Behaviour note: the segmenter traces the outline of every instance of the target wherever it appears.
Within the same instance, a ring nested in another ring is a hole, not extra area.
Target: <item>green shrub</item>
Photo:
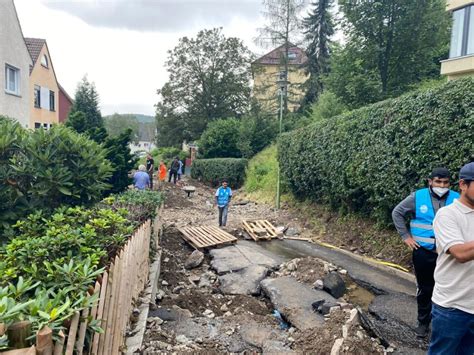
[[[242,156],[241,152],[238,146],[239,138],[240,122],[235,119],[222,119],[209,123],[206,129],[203,133],[199,141],[199,153],[205,158],[238,158]]]
[[[47,131],[41,129],[33,131],[23,130],[18,124],[3,118],[0,122],[0,195],[2,202],[0,209],[0,220],[4,228],[18,219],[38,209],[50,211],[62,205],[90,205],[98,201],[102,198],[104,191],[110,187],[106,182],[111,175],[112,168],[106,157],[106,150],[96,143],[83,136],[63,126],[56,126]]]
[[[328,203],[335,208],[360,212],[373,217],[383,223],[389,222],[391,209],[412,191],[426,184],[426,178],[434,166],[446,166],[452,170],[454,179],[460,167],[474,157],[474,79],[470,78],[447,83],[442,86],[416,92],[359,109],[284,135],[280,138],[278,150],[280,166],[292,192],[297,196],[306,197],[319,202]]]
[[[246,158],[250,158],[262,150],[272,142],[276,136],[278,127],[276,118],[273,116],[262,114],[252,114],[254,115],[243,117],[240,122],[239,133],[239,139],[237,143],[237,146],[241,153],[242,157]]]
[[[222,179],[227,179],[230,186],[234,188],[240,187],[243,184],[245,176],[245,169],[247,165],[247,159],[227,158],[217,158],[213,159],[198,159],[193,161],[191,172],[192,178],[197,179],[209,184],[214,187],[219,185]]]
[[[155,217],[157,208],[160,207],[163,202],[163,195],[159,192],[148,190],[143,191],[133,190],[129,190],[121,194],[107,199],[106,200],[113,204],[114,209],[126,209],[128,213],[128,219],[138,223],[144,222],[146,220]]]

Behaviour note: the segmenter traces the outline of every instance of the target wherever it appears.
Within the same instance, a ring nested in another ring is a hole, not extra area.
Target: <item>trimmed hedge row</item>
[[[474,158],[474,78],[468,78],[450,82],[438,88],[414,92],[395,99],[386,100],[286,134],[280,138],[278,149],[280,166],[291,190],[297,196],[328,204],[343,211],[361,212],[383,223],[389,222],[391,209],[412,191],[426,185],[426,178],[434,166],[447,166],[451,171],[454,182],[461,166]]]
[[[210,184],[215,187],[219,185],[222,179],[227,179],[230,186],[234,188],[238,188],[243,184],[245,176],[245,171],[248,161],[247,159],[231,158],[216,158],[214,159],[198,159],[193,161],[191,172],[191,177]]]

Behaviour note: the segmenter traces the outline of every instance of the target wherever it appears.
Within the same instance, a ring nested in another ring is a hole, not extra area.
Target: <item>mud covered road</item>
[[[303,222],[286,210],[275,211],[271,206],[240,200],[237,192],[230,208],[228,226],[224,229],[238,238],[238,242],[234,245],[204,251],[203,260],[197,267],[185,267],[194,249],[183,240],[178,230],[182,226],[217,225],[217,209],[213,204],[213,190],[193,181],[197,189],[195,195],[188,199],[184,192],[175,186],[166,185],[166,204],[163,215],[164,231],[160,241],[162,253],[158,296],[150,309],[144,341],[139,353],[146,354],[173,353],[293,353],[336,354],[397,353],[404,354],[423,353],[426,343],[417,339],[413,331],[415,325],[416,305],[414,298],[414,284],[386,273],[306,242],[290,240],[280,240],[256,243],[247,239],[241,223],[246,219],[267,219],[276,226],[284,226],[293,237],[307,234]],[[376,333],[360,323],[361,314],[357,310],[362,311],[362,320],[367,317]],[[344,287],[343,294],[338,293],[337,287]]]

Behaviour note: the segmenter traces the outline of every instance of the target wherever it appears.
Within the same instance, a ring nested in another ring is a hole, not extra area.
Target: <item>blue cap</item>
[[[474,180],[474,161],[463,166],[460,171],[460,175],[459,179],[466,180]]]

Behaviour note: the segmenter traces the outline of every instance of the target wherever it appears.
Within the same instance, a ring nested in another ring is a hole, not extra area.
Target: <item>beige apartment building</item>
[[[460,77],[469,76],[474,76],[474,0],[447,0],[447,11],[452,12],[452,29],[449,59],[442,61],[441,66],[441,74],[447,75],[449,81]]]
[[[284,58],[285,54],[285,46],[282,45],[254,61],[252,64],[253,86],[252,95],[265,110],[271,112],[277,111],[279,106],[278,102],[279,98],[280,88],[277,82],[279,79],[284,78],[285,62]],[[288,73],[287,77],[288,83],[287,91],[288,95],[288,107],[289,111],[296,111],[299,107],[302,100],[305,94],[304,85],[308,78],[306,74],[304,66],[308,59],[304,50],[296,46],[290,44],[288,55]]]

